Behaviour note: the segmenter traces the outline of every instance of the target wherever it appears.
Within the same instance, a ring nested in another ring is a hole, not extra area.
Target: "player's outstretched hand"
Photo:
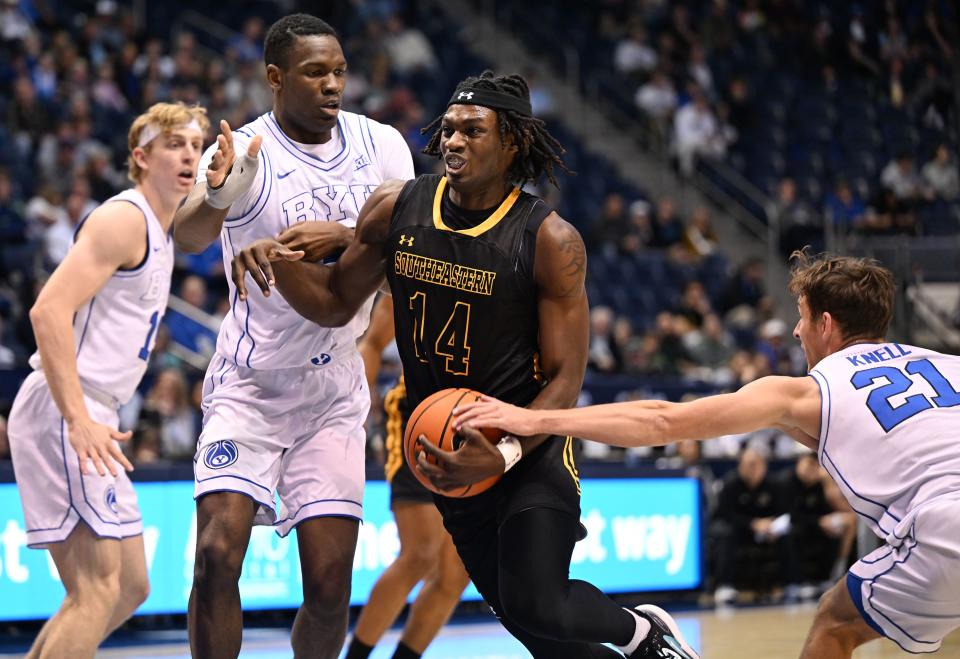
[[[539,432],[536,427],[536,413],[530,410],[511,405],[494,398],[484,395],[479,401],[459,405],[452,411],[455,417],[454,428],[462,433],[464,428],[497,428],[515,436],[524,437],[535,435]]]
[[[122,433],[115,429],[87,418],[75,421],[68,425],[68,434],[70,443],[78,455],[81,470],[83,474],[89,474],[88,461],[92,462],[98,474],[104,476],[108,472],[115,477],[118,473],[117,464],[128,471],[133,471],[133,466],[119,448],[116,441],[128,441],[133,434],[129,431]]]
[[[334,221],[327,222],[305,221],[289,227],[279,234],[277,240],[289,249],[303,251],[305,261],[315,262],[323,259],[335,252],[346,248],[353,238],[354,231]]]
[[[282,261],[296,261],[303,258],[305,252],[291,250],[272,238],[266,238],[255,241],[240,251],[234,258],[232,262],[232,279],[237,289],[239,297],[243,301],[247,296],[245,273],[249,273],[261,290],[264,296],[269,297],[270,293],[270,286],[276,284],[271,262]]]
[[[505,468],[504,458],[501,452],[478,431],[471,428],[465,428],[458,434],[463,438],[458,448],[452,452],[440,449],[423,435],[419,436],[418,441],[421,448],[417,455],[417,468],[428,477],[435,487],[442,490],[448,490],[469,485],[503,473]],[[436,465],[426,459],[426,455],[431,455],[436,461]]]
[[[206,172],[207,183],[210,188],[216,189],[221,187],[234,164],[236,159],[232,130],[226,120],[220,120],[220,133],[217,138],[217,149]],[[246,157],[256,161],[262,141],[262,137],[258,135],[252,139],[247,150]]]

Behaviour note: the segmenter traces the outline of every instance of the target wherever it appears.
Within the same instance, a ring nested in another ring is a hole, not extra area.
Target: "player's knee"
[[[406,572],[421,579],[435,568],[438,560],[438,553],[433,543],[409,543],[403,546],[397,560],[403,567]]]
[[[556,640],[567,640],[565,636],[569,633],[557,609],[554,598],[545,597],[538,593],[523,589],[501,589],[501,596],[504,613],[506,617],[529,633],[541,637]]]
[[[119,570],[98,575],[95,579],[81,580],[72,596],[73,601],[92,617],[99,617],[109,616],[120,603],[122,592]]]
[[[122,599],[132,614],[140,605],[144,603],[149,596],[150,592],[150,586],[148,577],[144,576],[127,580],[122,586]]]
[[[444,569],[441,565],[441,568],[431,573],[429,579],[434,588],[445,598],[454,599],[458,599],[470,581],[469,577],[463,569]]]
[[[347,609],[351,585],[352,569],[352,563],[336,562],[322,562],[316,561],[311,566],[304,566],[303,580],[304,604],[311,610],[325,615]]]
[[[238,546],[222,535],[211,533],[204,533],[198,538],[194,571],[195,580],[208,586],[213,585],[218,582],[235,582],[239,580],[245,551],[242,546]]]

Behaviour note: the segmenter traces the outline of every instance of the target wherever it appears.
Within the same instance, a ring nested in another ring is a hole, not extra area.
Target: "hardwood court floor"
[[[728,611],[708,610],[678,613],[676,617],[687,640],[701,651],[702,659],[791,659],[797,657],[815,611],[813,604],[792,607],[782,606],[733,609]],[[524,659],[530,655],[495,623],[450,624],[424,655],[426,659]],[[115,646],[100,651],[96,657],[103,659],[144,659],[158,656],[189,659],[189,651],[183,630],[147,634],[120,647]],[[281,630],[246,630],[242,659],[278,659],[290,657],[289,635]],[[880,640],[868,644],[854,654],[855,659],[901,659],[913,656],[901,650],[890,641]],[[941,651],[930,657],[960,659],[960,630],[948,636]],[[398,630],[391,630],[371,656],[371,659],[390,659],[399,635]]]

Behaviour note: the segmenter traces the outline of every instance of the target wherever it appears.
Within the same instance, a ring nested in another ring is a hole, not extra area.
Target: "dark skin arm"
[[[527,408],[534,409],[555,409],[570,408],[575,404],[582,385],[587,361],[589,334],[589,310],[585,287],[586,255],[584,244],[576,229],[553,212],[543,223],[538,232],[534,272],[538,290],[538,299],[540,364],[548,383]],[[438,488],[445,490],[473,483],[503,472],[505,465],[502,454],[477,431],[468,427],[457,428],[465,439],[456,452],[442,451],[424,437],[419,437],[423,452],[418,455],[418,467]],[[547,434],[521,439],[523,455],[529,454],[547,439]],[[434,465],[426,460],[424,453],[432,455],[438,463]]]
[[[244,248],[232,261],[232,277],[242,301],[247,295],[245,276],[248,272],[264,295],[270,296],[270,287],[274,285],[287,302],[303,317],[325,327],[343,326],[354,316],[363,304],[379,287],[384,277],[384,250],[394,206],[404,181],[390,180],[380,185],[369,198],[360,212],[354,237],[336,264],[329,266],[300,261],[304,252],[290,250],[274,239],[261,239]]]

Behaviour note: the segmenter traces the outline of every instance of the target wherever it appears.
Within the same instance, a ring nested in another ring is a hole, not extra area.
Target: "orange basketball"
[[[452,410],[459,404],[479,400],[482,394],[468,388],[448,388],[436,392],[422,401],[409,417],[404,435],[403,445],[406,459],[414,475],[429,490],[448,497],[461,498],[476,495],[488,489],[498,481],[502,474],[497,475],[473,484],[447,491],[440,490],[433,486],[429,479],[416,468],[417,455],[420,451],[417,441],[418,436],[423,435],[442,450],[452,451],[459,447],[459,440],[455,441]],[[480,429],[485,437],[492,443],[498,442],[505,433],[496,429]],[[431,456],[425,455],[427,460],[435,462]]]

